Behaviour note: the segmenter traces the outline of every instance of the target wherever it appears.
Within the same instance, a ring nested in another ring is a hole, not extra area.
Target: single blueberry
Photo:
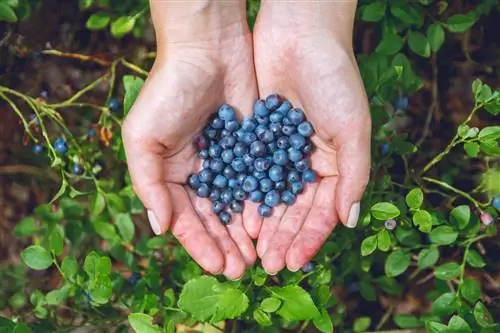
[[[281,198],[282,202],[286,205],[290,206],[296,203],[296,197],[291,191],[287,190],[284,190],[281,196]]]
[[[38,144],[37,144],[32,147],[32,150],[35,155],[36,154],[40,154],[43,150],[43,146]]]
[[[270,130],[266,130],[266,131],[262,133],[262,135],[258,138],[264,143],[269,143],[273,142],[275,137],[274,134]]]
[[[220,118],[216,117],[212,120],[211,125],[211,127],[215,129],[223,129],[225,126],[225,121]]]
[[[300,134],[297,133],[295,134],[290,135],[289,139],[291,147],[297,149],[297,150],[301,150],[301,148],[305,146],[306,142],[306,138]]]
[[[302,152],[305,154],[310,154],[312,152],[313,148],[313,146],[311,142],[307,140],[306,146],[302,147]]]
[[[222,173],[223,173],[224,176],[229,179],[230,178],[235,178],[237,177],[237,173],[236,172],[232,167],[228,165],[228,166],[225,167]]]
[[[266,178],[267,178],[267,172],[261,172],[255,171],[252,173],[254,177],[258,180],[260,180]]]
[[[212,189],[210,193],[209,198],[212,202],[219,200],[221,193],[221,191],[219,189],[215,188],[213,189]]]
[[[232,149],[235,145],[237,141],[237,138],[234,136],[227,136],[220,139],[220,146],[225,149]]]
[[[222,104],[224,105],[221,105],[218,111],[218,117],[226,122],[231,121],[235,119],[235,112],[234,108],[227,104]]]
[[[228,185],[229,187],[234,189],[235,188],[240,186],[241,184],[236,178],[232,178],[228,180]]]
[[[272,212],[272,208],[269,206],[264,204],[260,204],[262,205],[259,205],[258,210],[259,215],[261,215],[263,217],[267,217],[271,216]]]
[[[295,125],[299,125],[304,119],[304,113],[302,109],[298,108],[294,108],[290,110],[289,110],[287,114],[287,118],[291,121],[291,123]]]
[[[307,158],[305,158],[295,163],[295,167],[299,172],[303,172],[309,169],[310,167],[310,160]]]
[[[249,133],[245,132],[241,139],[241,141],[248,145],[249,145],[255,141],[257,141],[257,135],[254,133]]]
[[[265,195],[265,199],[264,200],[265,204],[271,207],[275,207],[279,205],[281,200],[280,194],[275,190],[272,190]]]
[[[292,125],[283,125],[282,128],[282,133],[285,135],[289,136],[295,133],[296,131],[296,127]]]
[[[236,179],[237,179],[240,184],[244,184],[243,183],[245,180],[247,176],[247,174],[243,173],[239,173],[241,174],[238,174]]]
[[[228,183],[228,179],[224,176],[219,174],[220,175],[216,175],[213,181],[213,185],[216,187],[221,189],[227,187]]]
[[[255,116],[255,120],[256,120],[258,124],[267,126],[269,123],[270,122],[269,117],[265,116],[267,117]]]
[[[251,192],[257,189],[258,185],[258,182],[256,178],[250,175],[248,177],[247,175],[245,179],[243,182],[242,186],[243,190],[247,192]]]
[[[210,167],[214,172],[219,173],[223,171],[224,167],[224,163],[221,159],[215,158],[210,161]]]
[[[198,174],[199,181],[203,183],[211,184],[214,178],[214,176],[212,170],[208,168],[203,168]]]
[[[198,155],[200,159],[208,159],[209,157],[209,153],[208,149],[203,149],[198,152]]]
[[[45,100],[47,100],[49,96],[49,92],[48,91],[44,89],[44,91],[43,89],[40,93],[40,97],[44,99]],[[119,105],[119,102],[118,103]]]
[[[247,171],[250,175],[251,174],[256,171],[255,170],[255,169],[253,165],[251,165],[247,167]]]
[[[270,153],[274,153],[278,148],[276,142],[273,141],[273,142],[267,144],[267,148]]]
[[[278,165],[273,165],[269,170],[268,174],[270,179],[275,182],[280,181],[284,179],[284,170],[282,166]]]
[[[246,144],[241,142],[237,142],[234,147],[233,150],[234,155],[237,157],[242,157],[248,152],[248,148]]]
[[[264,100],[257,100],[254,105],[253,107],[253,111],[256,116],[265,117],[269,115],[270,111],[266,106],[266,104]]]
[[[284,117],[282,121],[282,124],[285,125],[291,125],[294,127],[294,131],[296,129],[294,124],[291,122],[289,118],[285,117]]]
[[[228,149],[222,152],[221,157],[224,163],[229,164],[233,161],[234,157],[234,154],[232,150]]]
[[[301,179],[300,173],[296,170],[290,170],[287,177],[288,182],[291,183],[300,181]]]
[[[260,189],[262,192],[266,193],[270,192],[273,188],[273,182],[268,178],[264,178],[259,181]]]
[[[286,136],[281,136],[276,140],[277,146],[280,149],[288,149],[290,147],[289,138]]]
[[[216,214],[218,214],[222,212],[226,208],[226,204],[220,201],[216,201],[212,203],[212,211]]]
[[[259,141],[254,141],[250,146],[250,153],[251,155],[256,157],[263,156],[265,155],[267,151],[266,146],[265,144]]]
[[[305,137],[310,137],[314,132],[314,130],[311,123],[307,121],[304,121],[298,125],[297,130],[299,134]]]
[[[303,155],[301,151],[294,148],[289,148],[288,150],[288,154],[289,160],[293,162],[297,162],[301,160],[303,157]]]
[[[500,196],[497,196],[493,197],[493,198],[491,203],[492,207],[497,208],[495,209],[500,210]]]
[[[247,192],[246,192],[240,187],[238,187],[234,189],[233,194],[234,199],[241,201],[246,199],[247,197]]]
[[[233,121],[226,121],[225,125],[225,129],[230,132],[236,132],[240,127],[239,122],[235,120],[231,120]]]
[[[254,157],[247,153],[248,154],[243,155],[243,160],[247,167],[249,166],[253,166],[255,159]]]
[[[286,189],[287,185],[285,181],[283,180],[279,181],[274,183],[274,189],[278,191],[279,192],[281,192]]]
[[[229,213],[225,212],[221,212],[219,215],[219,217],[222,223],[225,225],[229,224],[231,220],[231,215]]]
[[[209,139],[215,139],[217,137],[218,131],[215,129],[208,127],[204,129],[203,134]]]
[[[223,137],[229,136],[233,134],[232,132],[226,129],[223,129],[220,133],[222,138]]]
[[[288,112],[292,107],[291,103],[287,100],[283,100],[281,104],[276,110],[276,112],[281,114],[286,115]]]
[[[310,262],[306,263],[301,269],[304,273],[308,273],[312,272],[315,268],[314,264]]]
[[[409,103],[408,97],[404,96],[399,96],[399,98],[395,101],[394,106],[398,109],[404,110],[408,109]]]
[[[56,151],[61,154],[66,154],[68,150],[68,145],[66,141],[62,138],[61,137],[57,139],[56,140],[53,146]]]
[[[259,191],[260,190],[255,190],[250,193],[250,200],[255,203],[259,203],[263,201],[264,197],[264,196],[263,192]]]
[[[273,112],[269,117],[269,119],[271,122],[272,123],[281,123],[282,119],[283,121],[284,115],[281,113],[277,112]]]
[[[302,193],[303,191],[303,186],[302,182],[298,181],[300,182],[295,182],[291,183],[291,192],[296,195]]]
[[[108,103],[108,107],[111,111],[115,111],[119,109],[120,107],[120,103],[116,98],[112,98]]]
[[[243,212],[243,203],[244,202],[240,201],[233,200],[230,205],[231,211],[234,213],[238,214]]]
[[[288,153],[284,150],[282,149],[278,149],[280,150],[275,151],[273,155],[273,161],[275,164],[282,165],[282,166],[286,165],[289,161]]]
[[[233,200],[233,192],[231,189],[227,189],[223,191],[222,190],[220,197],[220,199],[223,203],[228,204]]]
[[[217,145],[211,145],[208,150],[210,156],[213,157],[220,157],[223,150],[223,148],[221,146]]]
[[[305,170],[302,175],[303,181],[309,183],[313,183],[316,181],[317,177],[316,171],[308,169],[310,170]]]
[[[281,99],[279,95],[277,94],[271,94],[266,98],[265,103],[266,107],[270,110],[274,110],[279,107],[281,103]]]
[[[208,160],[204,160],[202,164],[202,168],[210,168],[210,160],[206,159]]]
[[[256,171],[261,172],[266,171],[271,167],[271,163],[265,158],[260,157],[255,159],[254,166]]]
[[[278,123],[272,123],[270,124],[269,125],[269,129],[272,133],[277,134],[281,134],[281,131],[282,125]]]
[[[199,197],[205,198],[209,197],[211,191],[208,185],[204,183],[203,183],[197,188],[196,192]]]
[[[268,129],[267,126],[263,125],[258,125],[254,131],[257,137],[258,138],[260,139]]]
[[[380,149],[382,155],[388,155],[390,152],[390,144],[386,143],[382,143],[384,144],[381,144]]]
[[[78,164],[74,164],[72,167],[72,173],[76,175],[82,175],[84,173],[84,169],[82,165]]]
[[[238,173],[245,171],[246,165],[243,160],[243,158],[236,158],[232,161],[231,165],[234,170]]]
[[[242,121],[241,128],[246,132],[253,132],[257,126],[257,124],[251,117],[247,117]]]
[[[132,285],[136,285],[141,278],[141,277],[140,273],[136,272],[135,272],[131,274],[131,275],[128,279],[128,283],[130,283]]]

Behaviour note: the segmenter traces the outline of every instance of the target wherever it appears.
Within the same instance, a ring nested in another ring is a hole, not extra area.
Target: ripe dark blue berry
[[[278,108],[280,106],[281,102],[281,100],[278,94],[271,94],[265,99],[265,103],[266,107],[270,110],[274,110]]]
[[[290,147],[289,138],[288,136],[282,136],[278,138],[276,142],[279,149],[288,149]]]
[[[231,189],[227,189],[221,192],[220,199],[223,203],[228,204],[233,200],[233,192]]]
[[[45,100],[47,100],[49,96],[49,92],[48,91],[44,89],[44,91],[43,89],[40,93],[40,97],[44,99]]]
[[[274,189],[278,191],[279,192],[280,192],[286,189],[287,183],[283,180],[279,181],[274,183]]]
[[[203,132],[205,136],[212,140],[216,138],[217,136],[217,130],[210,127],[206,127]]]
[[[233,161],[234,157],[234,155],[233,151],[228,149],[229,150],[224,150],[221,155],[221,157],[224,163],[229,164]]]
[[[293,205],[296,201],[296,197],[291,191],[285,190],[281,195],[281,199],[284,204],[289,206]]]
[[[90,128],[89,130],[88,128],[87,135],[88,137],[92,137],[96,136],[97,133],[95,128]]]
[[[273,155],[273,161],[275,164],[282,165],[282,166],[286,165],[289,161],[288,153],[285,150],[281,149],[276,151],[275,151]]]
[[[244,163],[243,158],[236,158],[232,161],[231,165],[234,170],[239,173],[239,172],[243,172],[245,170],[246,166],[245,161]]]
[[[116,98],[113,98],[108,102],[108,106],[111,111],[115,111],[119,109],[120,107],[120,103]]]
[[[253,110],[254,114],[257,116],[264,117],[269,115],[270,111],[266,106],[266,105],[265,101],[261,100],[257,100],[254,105]]]
[[[218,117],[223,120],[227,122],[235,119],[235,112],[234,108],[228,105],[228,104],[224,104],[219,108],[218,113]]]
[[[210,190],[209,186],[206,184],[202,183],[197,189],[196,191],[198,196],[204,198],[210,197],[209,196],[211,191]]]
[[[310,154],[312,152],[313,148],[313,146],[311,142],[309,140],[309,143],[308,141],[304,147],[302,147],[302,152],[305,154]]]
[[[306,121],[304,121],[298,125],[297,130],[299,134],[305,137],[310,137],[314,132],[314,130],[310,122]]]
[[[269,120],[273,123],[281,123],[284,117],[284,115],[283,113],[275,112],[269,116]]]
[[[226,121],[225,125],[225,129],[230,132],[236,132],[240,127],[239,122],[235,120],[231,120],[233,121]]]
[[[222,223],[226,225],[230,223],[231,219],[231,215],[229,213],[225,212],[221,212],[219,215],[219,217]]]
[[[297,128],[292,125],[283,125],[282,128],[282,133],[287,136],[289,136],[295,133]]]
[[[219,189],[215,188],[216,189],[212,189],[211,193],[210,191],[209,199],[213,202],[219,200],[221,192]]]
[[[304,265],[301,269],[304,273],[308,273],[313,271],[315,268],[314,264],[310,262],[308,262],[308,263]]]
[[[268,178],[264,178],[259,181],[260,189],[260,191],[266,193],[270,192],[273,188],[273,182]]]
[[[32,150],[35,155],[36,154],[41,154],[39,153],[43,152],[43,146],[38,144],[37,144],[32,147]]]
[[[203,169],[199,172],[198,177],[200,182],[201,181],[203,183],[211,184],[214,178],[214,177],[213,173],[211,169]]]
[[[300,172],[303,172],[309,169],[310,165],[310,162],[308,158],[305,158],[295,163],[295,165],[296,169]]]
[[[291,103],[287,100],[283,100],[281,104],[276,110],[276,112],[281,114],[286,115],[288,112],[292,107]]]
[[[220,146],[225,149],[232,149],[235,145],[237,141],[237,138],[234,136],[225,136],[227,137],[223,137],[220,141]]]
[[[248,168],[248,166],[253,166],[254,164],[255,158],[249,154],[248,153],[244,155],[243,156],[243,160],[245,164]]]
[[[247,197],[247,192],[246,192],[240,187],[238,187],[234,189],[233,194],[234,199],[241,201],[246,199]]]
[[[269,125],[269,129],[272,133],[277,134],[281,134],[282,125],[279,123],[272,123]]]
[[[304,119],[304,113],[302,109],[298,108],[293,108],[287,113],[287,117],[291,122],[291,123],[295,125],[299,125]]]
[[[242,189],[247,192],[251,192],[257,189],[258,185],[258,182],[256,178],[252,176],[247,176],[244,181],[242,185]]]
[[[210,155],[209,154],[208,149],[203,149],[198,152],[198,155],[200,159],[208,159]]]
[[[222,189],[227,187],[228,185],[228,180],[225,176],[218,174],[220,175],[216,175],[213,181],[213,185],[218,188]]]
[[[217,145],[211,145],[208,150],[210,157],[220,157],[223,150],[221,146]]]
[[[233,178],[232,178],[228,180],[228,185],[229,187],[234,189],[235,188],[240,186],[241,184],[237,179]]]
[[[66,154],[68,150],[68,145],[66,141],[62,138],[59,138],[55,141],[53,146],[56,151],[61,154]]]
[[[280,204],[281,198],[280,194],[275,190],[272,190],[265,195],[265,199],[264,200],[265,204],[271,207],[276,207]]]
[[[303,181],[309,183],[313,183],[316,181],[317,177],[317,175],[315,171],[310,169],[305,171],[304,171],[302,175]]]
[[[238,214],[242,213],[243,209],[243,205],[241,201],[232,201],[230,205],[230,208],[232,212]]]
[[[284,179],[284,171],[282,166],[278,165],[273,165],[269,170],[268,174],[270,179],[275,182],[280,181]]]
[[[268,144],[267,143],[267,148],[269,153],[274,153],[278,148],[276,142],[272,142]]]
[[[288,174],[287,179],[289,183],[298,182],[302,179],[301,178],[300,173],[296,170],[290,170]]]
[[[266,117],[259,116],[255,116],[255,118],[258,124],[264,125],[268,125],[270,121],[269,118],[270,117],[264,116]]]
[[[404,96],[401,96],[395,101],[394,106],[398,109],[404,110],[408,109],[409,103],[408,97]]]
[[[212,203],[212,211],[216,214],[218,214],[222,212],[226,208],[226,204],[220,201],[216,201]]]
[[[258,180],[262,180],[261,179],[267,178],[267,172],[263,172],[255,171],[251,174]]]
[[[141,278],[141,277],[140,273],[136,272],[135,272],[131,274],[131,275],[128,279],[128,283],[130,283],[132,285],[136,285]]]
[[[268,144],[274,141],[275,136],[274,135],[270,130],[265,130],[259,138],[263,143],[267,143]]]
[[[390,152],[390,145],[387,143],[385,143],[380,146],[380,150],[382,155],[388,155]]]
[[[297,182],[295,182],[291,183],[291,192],[296,195],[302,193],[303,191],[303,184],[299,181]]]
[[[237,142],[234,147],[233,150],[234,155],[237,157],[241,157],[245,155],[248,151],[248,148],[246,144],[241,142]]]
[[[219,173],[224,169],[224,162],[220,159],[212,159],[210,162],[210,167],[214,172]]]
[[[241,127],[245,132],[253,132],[257,126],[257,123],[250,117],[248,117],[243,120]]]
[[[250,154],[253,156],[258,157],[263,156],[266,154],[267,150],[265,144],[259,141],[254,141],[250,146]]]
[[[82,165],[78,164],[74,164],[72,167],[72,173],[76,175],[82,175],[84,173],[84,169]]]
[[[267,217],[271,216],[272,212],[272,208],[269,206],[264,204],[260,204],[258,208],[258,213],[263,217]]]
[[[217,117],[213,119],[211,123],[211,127],[215,129],[223,129],[225,127],[225,123],[223,119]]]
[[[249,197],[252,202],[258,203],[263,201],[264,197],[264,193],[258,190],[257,190],[252,192],[251,192]]]
[[[252,144],[253,142],[257,140],[257,135],[254,133],[249,133],[245,132],[243,136],[241,137],[241,141],[248,145]]]
[[[271,163],[265,158],[260,157],[255,159],[254,164],[255,170],[259,172],[267,171],[271,166]]]
[[[300,134],[297,133],[295,134],[290,135],[289,140],[291,147],[297,150],[299,150],[306,145],[306,138]]]
[[[193,189],[198,189],[201,185],[202,184],[199,179],[199,177],[197,174],[193,174],[189,176],[188,181],[188,186],[192,188]]]

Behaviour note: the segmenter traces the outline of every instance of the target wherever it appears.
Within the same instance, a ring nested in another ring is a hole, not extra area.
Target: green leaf
[[[115,216],[115,222],[122,239],[128,242],[132,242],[134,238],[135,234],[135,227],[131,217],[129,214],[123,214],[123,213]]]
[[[49,239],[50,250],[53,251],[56,256],[60,255],[63,251],[64,245],[64,231],[60,225],[56,225],[50,234]]]
[[[84,262],[84,270],[88,275],[89,277],[93,278],[96,274],[96,266],[99,259],[99,255],[95,252],[93,251],[87,255]]]
[[[123,83],[125,92],[123,105],[124,107],[124,115],[126,116],[130,110],[136,99],[144,83],[144,80],[136,76],[128,75],[123,76]]]
[[[393,3],[390,9],[392,14],[403,22],[409,25],[417,25],[419,28],[423,23],[423,17],[421,13],[417,10],[409,3]]]
[[[442,265],[436,268],[435,273],[436,278],[440,279],[441,280],[451,280],[459,276],[461,271],[461,269],[460,265],[454,262],[450,262]]]
[[[466,142],[464,145],[464,149],[466,153],[469,157],[473,157],[473,158],[477,157],[480,151],[480,147],[478,143],[474,142]]]
[[[468,323],[462,318],[458,315],[454,315],[450,320],[448,324],[448,326],[451,330],[454,333],[472,333],[472,330]]]
[[[432,52],[437,52],[441,47],[444,42],[445,38],[445,34],[444,29],[443,29],[441,24],[437,23],[433,23],[428,27],[427,32],[427,38],[429,42]]]
[[[475,306],[473,312],[474,317],[479,325],[479,326],[484,327],[488,327],[494,324],[494,321],[491,315],[485,306],[482,302],[478,302]]]
[[[163,333],[159,326],[153,324],[153,319],[152,317],[142,313],[131,313],[128,317],[128,321],[136,333]]]
[[[272,325],[273,324],[271,320],[270,315],[259,309],[257,309],[253,312],[253,316],[256,322],[260,325],[264,327],[268,327]]]
[[[377,242],[378,248],[382,251],[386,252],[389,251],[391,244],[391,239],[389,231],[385,229],[382,229],[377,235]]]
[[[429,247],[431,248],[421,250],[418,257],[418,268],[420,269],[424,269],[432,266],[437,263],[437,262],[439,258],[439,252],[438,248],[434,247]]]
[[[416,209],[420,208],[423,203],[424,195],[423,196],[423,191],[419,188],[414,188],[406,195],[405,200],[409,208]]]
[[[103,211],[106,205],[105,197],[99,192],[97,192],[93,199],[93,201],[91,211],[91,217],[95,217],[101,214]]]
[[[276,287],[270,288],[270,290],[274,296],[282,300],[282,307],[276,312],[286,320],[290,321],[299,320],[310,320],[320,316],[320,314],[311,297],[304,289],[296,285],[290,285],[280,288]]]
[[[70,256],[64,258],[61,267],[61,269],[66,279],[72,279],[78,272],[78,264],[75,258]]]
[[[435,244],[444,245],[449,245],[455,242],[458,237],[458,232],[457,232],[450,227],[448,226],[439,226],[432,231],[429,236],[431,242]]]
[[[400,328],[406,329],[415,328],[419,328],[423,326],[423,324],[421,320],[416,317],[412,315],[398,315],[394,317],[394,323]]]
[[[415,53],[423,57],[424,57],[428,58],[431,54],[431,50],[430,45],[426,37],[421,32],[417,31],[410,31],[409,33],[408,44],[411,50]]]
[[[404,44],[404,40],[397,34],[386,34],[376,48],[376,52],[382,55],[391,55],[395,54],[400,51]]]
[[[25,237],[30,236],[36,232],[38,228],[37,229],[36,220],[32,217],[27,217],[18,222],[14,230],[16,237]]]
[[[91,15],[88,19],[86,23],[86,28],[90,30],[100,30],[105,29],[108,25],[110,21],[110,16],[105,12],[100,11],[102,12],[97,12]]]
[[[320,331],[324,333],[329,333],[333,332],[333,325],[332,320],[327,310],[325,309],[321,309],[321,315],[318,317],[314,318],[313,322],[316,328]]]
[[[115,226],[110,223],[101,221],[96,221],[92,222],[92,225],[95,230],[103,239],[110,240],[114,240],[118,238],[116,231]]]
[[[96,275],[101,276],[108,276],[111,272],[112,264],[110,258],[106,256],[102,256],[97,260],[95,270]]]
[[[195,320],[217,322],[222,320],[235,318],[242,314],[248,307],[248,299],[246,295],[238,289],[219,283],[214,277],[204,276],[190,280],[186,283],[180,295],[178,304],[182,310],[191,314]]]
[[[481,289],[480,285],[476,280],[472,279],[465,279],[461,285],[460,286],[460,292],[463,298],[472,303],[474,303],[479,300],[479,299],[481,295]]]
[[[369,236],[364,239],[361,244],[361,255],[364,256],[370,255],[372,253],[376,250],[377,246],[377,239],[376,235],[371,235],[373,236]]]
[[[355,320],[353,327],[354,332],[363,332],[367,330],[370,327],[371,323],[371,318],[369,317],[360,317]]]
[[[99,304],[106,304],[109,300],[112,295],[113,290],[112,289],[112,282],[109,276],[99,276],[94,280],[92,281],[93,283],[90,288],[90,295],[93,302]]]
[[[46,296],[46,301],[48,305],[59,305],[65,303],[69,295],[70,288],[69,286],[65,286],[60,289],[53,290],[49,292]]]
[[[411,257],[410,253],[408,253],[402,250],[396,250],[389,255],[386,260],[385,265],[385,274],[389,277],[395,277],[405,272],[409,265],[411,261]]]
[[[434,322],[429,322],[426,322],[425,326],[427,330],[427,333],[450,333],[447,326],[440,323]]]
[[[481,142],[492,141],[494,141],[500,138],[500,126],[490,126],[482,129],[479,134],[478,137]]]
[[[450,219],[455,222],[456,222],[459,228],[460,229],[464,229],[469,223],[471,216],[471,214],[470,207],[466,205],[462,205],[457,207],[456,207],[451,211],[450,215]]]
[[[400,215],[400,211],[394,204],[387,202],[381,202],[376,204],[371,207],[371,213],[374,218],[381,220],[386,220],[395,218],[399,216]]]
[[[423,232],[427,233],[431,232],[432,228],[432,217],[430,213],[428,211],[424,210],[418,210],[413,216],[413,221],[416,226],[418,226],[419,230]]]
[[[278,299],[273,297],[272,297],[264,299],[261,303],[260,306],[260,307],[263,311],[268,313],[272,313],[277,311],[281,305],[282,301]]]
[[[111,24],[111,33],[114,37],[119,38],[120,38],[131,32],[135,25],[136,21],[136,17],[134,16],[124,16],[120,17]]]
[[[372,22],[377,22],[381,20],[385,15],[386,5],[386,3],[382,1],[377,1],[366,6],[362,7],[360,17],[363,21]]]
[[[447,23],[446,21],[447,27],[451,32],[464,32],[470,28],[476,23],[477,19],[476,15],[472,12],[469,13],[464,15],[465,14],[457,14],[448,18]]]
[[[81,10],[85,10],[90,8],[93,4],[94,0],[79,0],[79,7]]]
[[[26,325],[22,323],[17,323],[12,332],[13,333],[32,333],[33,331]],[[2,332],[3,326],[0,326],[0,332]]]
[[[487,264],[486,263],[479,253],[475,250],[470,248],[466,256],[466,262],[472,267],[477,268],[481,268],[485,266]]]
[[[433,314],[440,316],[450,315],[455,312],[458,308],[460,304],[458,298],[454,293],[449,292],[441,295],[432,303],[432,310]]]
[[[30,268],[36,270],[43,270],[49,268],[53,263],[52,256],[47,250],[40,246],[36,245],[32,245],[25,249],[21,253],[21,257],[24,263]]]
[[[4,3],[0,2],[0,21],[4,21],[10,23],[18,22],[17,21],[18,19],[16,14],[14,10],[8,5]]]

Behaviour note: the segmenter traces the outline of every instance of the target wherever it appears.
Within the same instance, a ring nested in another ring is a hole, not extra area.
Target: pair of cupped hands
[[[178,8],[161,8],[166,2],[152,1],[152,15],[158,43],[157,59],[131,111],[126,118],[122,131],[129,169],[135,191],[147,209],[149,221],[156,235],[170,230],[196,262],[207,272],[238,280],[259,256],[266,273],[275,274],[285,268],[296,272],[316,254],[339,221],[353,229],[359,217],[360,203],[369,176],[371,122],[364,90],[352,49],[352,17],[340,18],[336,29],[335,16],[323,22],[310,17],[293,17],[292,12],[281,15],[274,9],[261,8],[253,35],[247,26],[244,10],[240,5],[232,14],[230,8],[215,9],[207,8],[184,17]],[[252,106],[259,97],[263,98],[272,93],[277,93],[288,98],[295,107],[301,107],[317,133],[311,138],[316,147],[311,156],[312,167],[320,177],[316,183],[307,185],[295,204],[288,207],[281,205],[275,209],[272,216],[263,219],[257,212],[257,204],[247,201],[243,214],[234,214],[230,225],[224,226],[212,211],[209,200],[197,197],[185,184],[188,176],[200,169],[201,163],[192,142],[220,104],[227,103],[237,108],[239,119],[252,114]],[[220,10],[221,14],[214,14],[211,10]],[[179,15],[175,19],[166,15]]]

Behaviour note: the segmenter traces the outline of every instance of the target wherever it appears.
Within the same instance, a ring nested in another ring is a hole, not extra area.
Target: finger
[[[238,247],[247,267],[253,266],[256,260],[256,252],[252,241],[248,234],[243,225],[243,219],[241,214],[233,214],[231,222],[226,227],[228,231],[230,236]]]
[[[219,217],[212,212],[211,204],[209,200],[197,197],[192,191],[189,191],[189,195],[196,212],[201,219],[208,233],[217,243],[224,254],[225,263],[223,273],[228,279],[234,280],[239,278],[243,275],[246,268],[246,265],[242,255],[239,249],[230,236],[226,228],[219,219]]]
[[[243,223],[248,234],[252,239],[256,239],[258,236],[261,229],[263,219],[258,212],[258,208],[259,204],[252,202],[248,200],[245,204],[245,208],[243,212]]]
[[[273,209],[273,213],[270,217],[264,218],[262,222],[262,226],[259,234],[256,248],[257,250],[257,255],[262,258],[268,247],[270,241],[278,227],[281,219],[286,209],[286,205],[281,205]]]
[[[335,192],[337,181],[336,177],[328,177],[322,179],[316,192],[313,203],[305,222],[286,254],[286,264],[288,269],[293,272],[297,271],[313,258],[319,250],[333,230],[337,223],[337,217],[335,211],[335,201],[332,195]]]
[[[213,274],[220,274],[224,269],[224,256],[216,242],[209,234],[194,210],[185,189],[181,185],[173,184],[169,184],[168,188],[172,196],[177,199],[173,201],[172,233],[180,243],[197,263],[205,270]]]
[[[297,202],[292,206],[287,207],[278,227],[270,241],[267,249],[262,258],[262,265],[266,272],[272,275],[282,270],[285,266],[286,253],[302,226],[311,208],[315,194],[319,184],[308,184],[303,194],[302,194],[297,198]]]

